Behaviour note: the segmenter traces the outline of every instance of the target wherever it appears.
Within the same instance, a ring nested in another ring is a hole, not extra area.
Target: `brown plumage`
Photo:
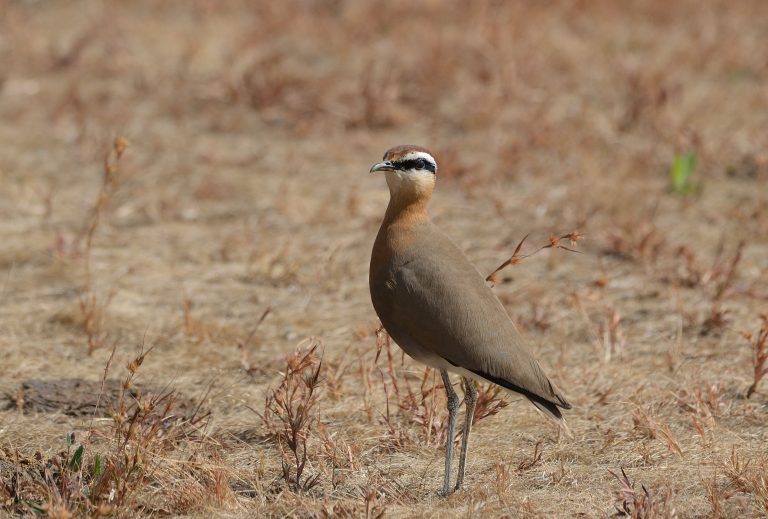
[[[382,162],[373,166],[370,172],[385,171],[390,191],[390,201],[374,245],[371,259],[369,281],[373,305],[384,327],[399,346],[414,359],[441,370],[449,400],[449,436],[446,452],[446,470],[443,491],[448,494],[456,407],[458,403],[446,371],[451,371],[471,379],[490,381],[525,396],[538,408],[555,421],[562,422],[560,408],[569,409],[571,405],[549,379],[523,342],[502,305],[482,276],[455,244],[430,221],[426,209],[434,187],[437,165],[428,150],[417,146],[398,146],[387,151]],[[461,487],[468,438],[476,393],[472,382],[464,380],[467,417],[456,488]]]

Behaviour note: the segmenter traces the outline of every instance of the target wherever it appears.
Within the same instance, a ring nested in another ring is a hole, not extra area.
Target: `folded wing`
[[[569,409],[570,404],[548,378],[523,342],[500,302],[478,271],[451,240],[433,226],[418,242],[419,246],[411,255],[408,250],[403,251],[400,264],[395,273],[395,283],[392,289],[392,320],[397,323],[401,333],[454,366],[462,368],[484,379],[524,395],[547,415],[556,420],[562,418],[558,407]]]

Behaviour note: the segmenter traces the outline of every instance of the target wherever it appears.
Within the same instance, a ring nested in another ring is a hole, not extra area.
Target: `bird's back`
[[[436,367],[442,367],[440,360],[456,371],[469,373],[525,395],[538,407],[553,418],[561,418],[557,407],[570,408],[568,402],[547,377],[522,340],[502,305],[482,276],[455,244],[428,220],[415,225],[403,226],[383,224],[376,241],[371,262],[370,285],[374,306],[386,329],[404,350],[416,358]]]

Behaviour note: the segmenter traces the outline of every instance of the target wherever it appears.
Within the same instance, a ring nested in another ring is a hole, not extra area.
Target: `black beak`
[[[391,161],[383,161],[372,166],[369,172],[370,173],[381,171],[393,171],[397,168],[393,165]]]

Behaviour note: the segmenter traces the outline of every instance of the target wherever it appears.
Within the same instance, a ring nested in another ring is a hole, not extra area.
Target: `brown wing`
[[[431,351],[455,366],[459,366],[481,377],[526,396],[537,406],[559,418],[560,414],[556,406],[570,409],[570,404],[550,381],[525,345],[498,299],[476,269],[452,241],[435,227],[430,224],[421,232],[413,247],[402,252],[399,265],[394,273],[395,282],[391,295],[391,321],[396,323],[401,334],[407,335],[423,348]]]

